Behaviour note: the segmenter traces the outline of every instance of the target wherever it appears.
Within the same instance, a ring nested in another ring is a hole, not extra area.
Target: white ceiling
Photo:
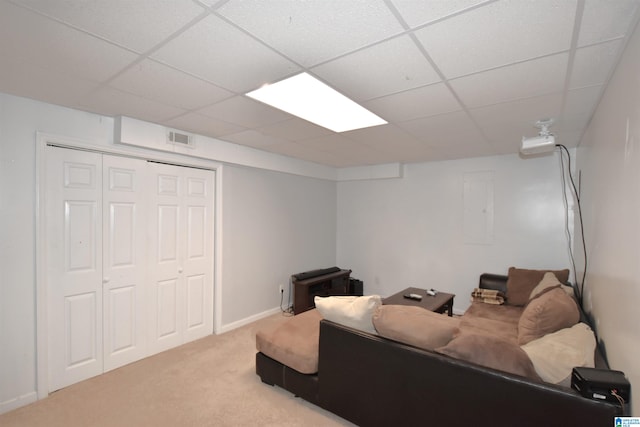
[[[110,116],[123,115],[284,155],[338,167],[398,162],[413,162],[516,153],[523,135],[536,136],[535,120],[551,117],[557,121],[552,130],[560,144],[577,146],[640,14],[640,0],[221,0],[0,0],[0,91]],[[387,120],[388,125],[337,134],[245,97],[244,93],[303,71],[310,73]]]

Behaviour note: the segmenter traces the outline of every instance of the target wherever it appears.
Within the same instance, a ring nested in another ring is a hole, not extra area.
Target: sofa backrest
[[[500,291],[506,294],[508,276],[490,273],[481,273],[479,280],[479,288],[495,290]],[[598,340],[595,353],[595,367],[602,369],[609,369],[608,361],[607,360],[603,342]],[[578,305],[580,312],[580,321],[589,325],[593,330],[593,322],[589,315],[582,308],[579,303]]]
[[[326,409],[360,426],[469,425],[481,427],[511,426],[536,427],[550,425],[580,426],[585,425],[607,425],[619,412],[618,407],[608,402],[585,399],[575,391],[565,387],[529,380],[523,377],[484,367],[435,352],[418,348],[331,322],[323,319],[320,324],[319,365],[319,405]]]

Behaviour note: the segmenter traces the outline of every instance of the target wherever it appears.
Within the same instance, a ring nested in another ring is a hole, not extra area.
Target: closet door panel
[[[145,199],[146,177],[146,161],[122,157],[103,155],[103,201],[104,211],[103,218],[104,252],[103,290],[104,316],[104,370],[108,371],[140,359],[146,355],[146,335],[147,331],[146,312],[146,232],[145,224],[147,212]]]
[[[187,277],[187,330],[191,331],[206,327],[207,302],[206,297],[207,293],[206,288],[206,276],[201,274]]]
[[[213,218],[214,182],[215,176],[213,172],[202,170],[185,168],[184,173],[186,189],[183,201],[186,212],[185,237],[186,238],[183,265],[187,291],[187,307],[185,341],[190,341],[209,335],[213,332]]]
[[[83,152],[48,146],[46,153],[45,215],[47,219],[45,229],[49,328],[48,335],[50,392],[103,372],[102,300],[102,212],[101,191],[102,169],[100,154]]]
[[[155,212],[150,219],[150,253],[151,291],[157,304],[152,307],[153,313],[150,317],[154,351],[160,351],[211,334],[213,330],[213,185],[214,175],[211,171],[154,163],[149,163],[154,184],[151,203]]]
[[[156,320],[157,328],[157,337],[160,341],[179,338],[178,317],[178,283],[177,279],[171,279],[158,282],[156,287],[157,297],[156,306],[157,316]]]
[[[149,288],[150,295],[149,310],[150,350],[153,354],[176,346],[183,343],[183,318],[185,311],[184,295],[185,291],[182,282],[182,270],[180,255],[183,245],[182,226],[184,210],[181,204],[183,185],[181,174],[183,168],[157,163],[147,163],[150,174],[150,206],[152,206],[152,214],[149,218]]]

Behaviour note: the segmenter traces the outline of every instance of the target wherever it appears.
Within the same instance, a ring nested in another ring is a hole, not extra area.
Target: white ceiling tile
[[[319,150],[313,147],[293,142],[282,142],[284,143],[270,145],[263,148],[266,151],[301,159],[316,163],[324,164],[336,167],[345,167],[354,166],[362,164],[362,159],[353,157],[351,151],[348,156],[344,152],[334,151]],[[368,151],[363,154],[371,157]],[[375,163],[381,163],[380,161]]]
[[[456,112],[454,113],[446,114],[404,122],[400,123],[398,126],[408,132],[415,136],[418,140],[427,144],[431,147],[447,147],[457,145],[474,144],[487,145],[483,136],[465,112]]]
[[[343,136],[354,141],[363,143],[370,146],[376,146],[378,149],[381,145],[385,146],[392,147],[402,144],[406,144],[409,145],[418,142],[416,138],[394,125],[389,124],[380,126],[359,129],[342,133]]]
[[[356,166],[365,165],[367,164],[362,163],[357,159],[352,159],[345,156],[339,154],[327,153],[319,153],[316,155],[317,163],[326,164],[338,168],[352,167]]]
[[[198,110],[198,113],[242,126],[247,127],[258,127],[290,119],[291,115],[274,108],[253,100],[243,95],[239,95],[207,107]]]
[[[259,131],[267,135],[292,141],[302,140],[316,138],[325,135],[331,134],[332,131],[302,119],[294,118],[287,120],[278,122],[258,128]]]
[[[264,148],[267,151],[283,155],[313,162],[320,163],[318,156],[322,155],[324,158],[325,154],[312,147],[305,146],[294,142],[281,142],[283,143],[274,144]]]
[[[525,99],[473,109],[468,111],[487,137],[491,145],[498,148],[509,147],[512,152],[520,148],[522,136],[535,136],[539,130],[533,125],[536,121],[547,118],[559,119],[561,114],[563,94],[559,92],[550,95]]]
[[[400,162],[405,163],[413,163],[437,160],[439,155],[435,149],[423,143],[416,142],[412,143],[408,143],[394,144],[395,148],[373,146],[378,152],[383,153],[385,157],[384,161],[378,162],[381,163]]]
[[[240,93],[255,89],[266,83],[271,83],[300,70],[297,66],[234,27],[217,17],[211,16],[199,22],[179,36],[169,42],[152,55],[153,58],[177,68],[198,76],[226,89]]]
[[[122,115],[157,123],[185,112],[184,110],[178,108],[142,98],[138,96],[107,87],[102,87],[80,102],[79,105],[91,111],[95,111],[105,115],[112,115],[110,116]]]
[[[613,67],[616,63],[620,49],[623,42],[619,40],[606,43],[600,44],[578,49],[575,55],[570,83],[570,89],[594,85],[600,85],[606,82]]]
[[[37,66],[28,64],[8,58],[4,58],[0,67],[0,92],[8,93],[52,103],[74,106],[81,100],[98,88],[98,83],[93,82]]]
[[[131,67],[110,82],[110,85],[118,89],[149,99],[168,104],[172,104],[185,109],[194,109],[218,102],[234,94],[207,82],[171,68],[167,66],[151,60],[146,59]]]
[[[336,148],[329,153],[335,155],[337,159],[342,159],[343,164],[340,166],[351,166],[359,164],[375,164],[384,163],[384,153],[379,152],[372,148],[362,145],[357,145],[353,146]]]
[[[242,127],[209,117],[192,112],[189,113],[167,120],[163,122],[166,126],[199,134],[214,137],[218,137],[222,139],[225,135],[236,133],[245,130]]]
[[[583,46],[618,37],[622,37],[629,29],[629,25],[633,22],[634,15],[640,6],[639,0],[586,0],[580,29],[580,33],[578,41],[578,46]]]
[[[414,0],[391,0],[407,24],[412,28],[450,15],[464,10],[475,5],[485,2],[487,0],[424,0],[420,1]]]
[[[453,80],[449,82],[464,104],[470,108],[557,92],[563,90],[568,58],[568,54],[560,54],[552,56],[517,64]]]
[[[54,0],[0,0],[0,91],[104,115],[125,115],[189,132],[336,167],[395,162],[431,161],[518,152],[522,135],[535,135],[534,121],[552,115],[558,120],[552,128],[558,142],[575,147],[591,118],[633,24],[640,20],[640,0],[318,0]],[[305,68],[391,123],[338,134],[240,96],[249,90],[296,74]],[[579,33],[574,30],[576,4],[585,4]],[[569,41],[574,33],[581,49],[571,52]],[[567,75],[568,58],[574,57],[572,74]],[[447,76],[447,82],[438,82],[438,70]],[[422,45],[427,47],[430,59],[424,59]],[[416,37],[406,28],[415,25]]]
[[[78,28],[139,52],[145,52],[204,12],[204,9],[190,0],[137,0],[133,1],[119,0],[106,1],[102,0],[59,0],[53,1],[31,0],[17,0],[17,2],[42,13],[60,20]]]
[[[356,160],[349,166],[372,165],[388,163],[405,162],[405,159],[396,158],[392,153],[391,155],[371,148],[367,148],[366,150],[356,151],[358,152],[348,153]]]
[[[360,101],[410,89],[432,83],[440,81],[439,76],[419,50],[409,36],[401,36],[345,56],[310,70],[326,81],[331,86],[351,98]]]
[[[240,132],[224,136],[224,140],[249,146],[256,148],[263,148],[270,145],[282,143],[288,141],[263,134],[254,130],[245,130]]]
[[[337,149],[342,148],[360,146],[360,143],[349,139],[341,134],[337,133],[331,133],[331,134],[311,139],[298,142],[299,144],[311,147],[323,151],[333,151]]]
[[[416,31],[416,35],[445,76],[451,78],[467,74],[562,51],[570,47],[576,7],[576,2],[569,0],[547,0],[543,2],[531,1],[508,1],[492,3]]]
[[[136,55],[124,49],[31,12],[6,3],[0,3],[0,56],[4,58],[14,58],[27,63],[85,79],[85,80],[101,82],[106,80],[136,59]]]
[[[442,83],[438,83],[379,98],[363,103],[364,106],[389,121],[403,121],[461,110],[462,108],[446,85]]]
[[[220,8],[218,12],[249,32],[272,46],[303,66],[311,66],[378,41],[403,31],[401,26],[382,0],[355,1],[333,0],[308,0],[304,1],[292,0],[267,1],[259,0],[231,0]]]
[[[582,129],[586,127],[596,108],[604,89],[602,85],[589,87],[568,91],[565,103],[564,111],[561,119],[558,124],[557,129],[564,131],[574,131]]]
[[[377,153],[386,156],[386,163],[391,162],[413,162],[431,160],[434,154],[434,150],[426,144],[419,142],[417,138],[396,126],[392,125],[385,125],[372,128],[365,128],[347,132],[343,134],[348,139],[363,143],[365,146],[369,147]]]
[[[358,160],[347,156],[342,153],[316,150],[311,147],[306,147],[299,150],[300,154],[296,157],[316,163],[337,167],[345,167],[354,166],[360,164]],[[280,147],[274,145],[265,148],[265,150],[276,152]],[[290,147],[290,151],[294,153],[294,149]]]
[[[491,156],[501,154],[496,149],[489,145],[477,141],[469,140],[466,142],[458,145],[442,146],[434,148],[434,157],[438,160],[453,160],[472,157],[478,157]]]

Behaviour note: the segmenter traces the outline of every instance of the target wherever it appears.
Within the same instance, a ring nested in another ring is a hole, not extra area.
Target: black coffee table
[[[410,287],[381,300],[383,305],[403,305],[418,306],[434,312],[441,313],[447,312],[448,316],[452,316],[453,302],[455,295],[439,291],[438,290],[435,296],[428,295],[425,289]],[[402,295],[413,293],[423,296],[421,301],[406,298]]]

